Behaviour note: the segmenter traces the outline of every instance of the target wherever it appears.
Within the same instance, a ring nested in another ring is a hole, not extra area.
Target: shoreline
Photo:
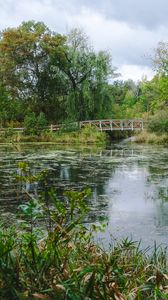
[[[137,143],[142,144],[146,144],[161,145],[165,146],[168,145],[168,132],[167,134],[165,133],[155,134],[157,133],[151,132],[152,133],[145,131],[144,131],[136,135],[135,136],[135,140],[132,142],[139,144]]]

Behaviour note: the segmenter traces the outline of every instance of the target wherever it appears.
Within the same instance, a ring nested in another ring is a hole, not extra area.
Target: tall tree
[[[112,67],[110,55],[106,52],[95,53],[89,43],[87,37],[81,30],[75,29],[70,32],[67,37],[51,32],[44,23],[39,22],[29,21],[21,24],[18,28],[6,29],[1,33],[0,44],[0,79],[8,92],[10,93],[12,99],[20,99],[21,102],[26,102],[28,110],[36,112],[38,115],[41,110],[46,114],[49,119],[55,122],[61,121],[67,118],[78,120],[93,118],[97,116],[104,117],[111,111],[112,102],[108,83],[110,77],[114,75],[114,68]]]
[[[168,42],[160,42],[155,50],[154,56],[152,58],[152,62],[153,60],[154,67],[158,74],[159,74],[163,76],[168,76]]]
[[[53,91],[56,90],[53,86],[53,81],[54,77],[52,68],[50,64],[50,56],[54,53],[55,57],[61,55],[65,41],[65,37],[50,31],[43,23],[39,22],[29,21],[30,22],[25,22],[17,28],[7,29],[1,33],[0,46],[0,63],[1,67],[0,72],[0,77],[3,83],[11,94],[13,98],[18,98],[25,101],[29,101],[30,106],[38,106],[41,110],[48,105],[44,102],[49,102]],[[59,88],[57,88],[58,93]]]
[[[25,107],[21,106],[21,103],[15,99],[12,99],[10,95],[6,90],[4,86],[0,82],[0,126],[6,126],[7,122],[10,122],[8,121],[19,119],[23,117],[24,108]]]
[[[63,64],[61,60],[58,66],[67,80],[69,89],[67,97],[67,113],[70,117],[75,119],[82,120],[90,118],[94,118],[98,113],[101,114],[102,106],[105,99],[107,95],[107,88],[104,87],[108,84],[109,77],[114,75],[114,68],[112,67],[110,55],[106,52],[101,51],[97,55],[92,48],[89,43],[88,37],[81,30],[77,29],[73,29],[69,34],[67,38],[67,48],[65,50]],[[104,103],[104,108],[107,104],[109,103]],[[96,96],[99,92],[99,97]],[[105,94],[102,94],[104,90]],[[103,101],[103,95],[105,96]],[[106,109],[109,110],[109,107]]]

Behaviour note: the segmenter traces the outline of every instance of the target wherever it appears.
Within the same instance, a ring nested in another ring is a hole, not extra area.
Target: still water
[[[23,161],[29,162],[35,174],[47,168],[49,172],[48,180],[49,185],[56,187],[58,195],[60,198],[63,191],[70,189],[80,190],[87,187],[92,188],[92,195],[89,200],[90,212],[86,222],[93,223],[101,221],[105,217],[108,221],[108,226],[106,232],[99,236],[106,245],[113,240],[128,236],[133,239],[141,242],[142,247],[153,246],[155,240],[158,245],[168,246],[168,148],[153,146],[118,143],[104,150],[95,148],[85,148],[79,149],[54,146],[22,146],[18,147],[8,146],[0,146],[0,215],[12,221],[12,217],[16,217],[18,207],[25,199],[15,178],[18,170],[18,162]]]

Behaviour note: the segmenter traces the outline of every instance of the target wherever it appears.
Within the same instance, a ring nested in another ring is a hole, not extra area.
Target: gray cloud
[[[137,74],[150,71],[150,62],[145,58],[145,54],[151,53],[159,41],[167,39],[167,30],[168,20],[167,16],[168,10],[168,4],[167,0],[154,1],[150,0],[92,0],[39,0],[0,0],[1,9],[0,12],[0,21],[1,19],[0,30],[9,27],[17,26],[23,21],[29,20],[33,19],[37,21],[42,21],[53,30],[57,32],[67,33],[67,31],[73,27],[82,27],[89,36],[93,45],[97,50],[106,49],[112,54],[114,65],[118,67],[126,73],[127,68],[129,74],[133,73],[137,72]]]
[[[74,2],[78,8],[82,6],[91,7],[98,12],[103,13],[106,17],[111,18],[119,21],[123,21],[133,26],[143,26],[150,29],[155,29],[161,25],[168,25],[168,20],[167,16],[168,14],[168,0],[159,0],[161,1],[153,0],[103,0],[105,1],[99,0],[91,0],[93,1],[86,0],[74,1]]]
[[[162,24],[167,25],[168,23],[167,12],[168,14],[168,4],[167,0],[162,0],[158,1],[152,0],[143,0],[139,1],[135,0],[129,0],[125,1],[119,0],[115,0],[117,1],[111,1],[112,5],[109,4],[108,9],[109,7],[110,16],[116,18],[116,19],[125,21],[130,24],[144,26],[150,29],[154,29]],[[108,3],[110,2],[109,0]]]

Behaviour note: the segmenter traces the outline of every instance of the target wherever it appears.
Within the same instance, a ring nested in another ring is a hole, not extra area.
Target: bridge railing
[[[96,120],[80,121],[80,128],[87,126],[91,126],[98,127],[99,130],[104,131],[123,130],[143,130],[144,128],[144,121],[141,119],[115,119],[111,120]]]
[[[121,130],[119,131],[128,130],[133,130],[131,131],[138,130],[143,130],[147,122],[141,119],[113,119],[109,120],[90,120],[77,122],[73,122],[68,124],[52,124],[42,129],[42,128],[36,129],[40,131],[45,129],[54,132],[58,131],[69,126],[68,128],[73,125],[74,128],[82,128],[87,126],[96,127],[97,127],[98,130],[102,131],[106,131]],[[0,128],[0,132],[5,132],[3,131],[11,130],[17,132],[24,132],[26,128],[22,127],[20,128]]]

